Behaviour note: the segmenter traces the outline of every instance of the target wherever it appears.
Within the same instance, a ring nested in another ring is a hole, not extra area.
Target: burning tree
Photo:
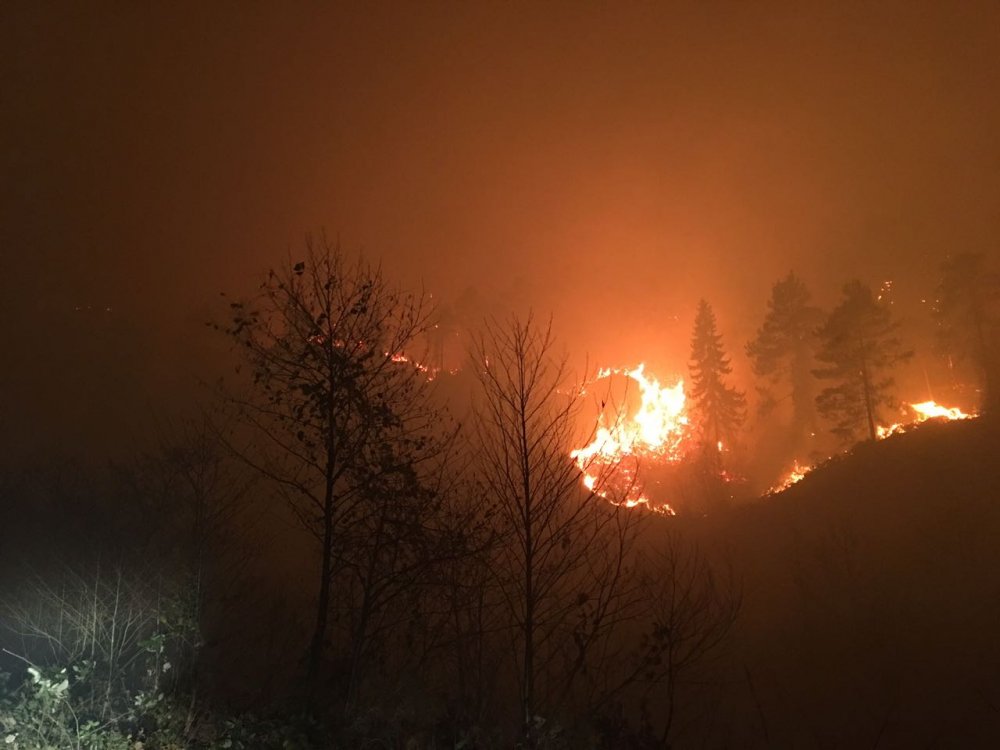
[[[1000,331],[1000,275],[989,270],[982,254],[963,253],[947,260],[941,267],[942,276],[937,289],[937,297],[934,312],[938,323],[941,343],[948,353],[971,361],[978,371],[983,389],[982,409],[987,412],[994,411],[1000,406],[1000,343],[997,336]]]
[[[810,304],[811,295],[802,281],[792,272],[774,284],[763,324],[759,329],[754,340],[747,344],[746,352],[751,361],[755,375],[766,383],[758,388],[761,395],[761,413],[766,412],[776,404],[775,388],[787,389],[779,399],[790,398],[792,410],[792,428],[797,433],[810,429],[815,415],[814,386],[811,370],[817,344],[816,331],[822,316],[820,310]]]
[[[845,285],[843,301],[831,313],[819,331],[821,346],[817,359],[826,365],[813,371],[815,377],[835,383],[821,390],[816,399],[817,408],[821,415],[835,422],[831,431],[845,442],[853,442],[859,432],[866,429],[871,440],[878,439],[879,406],[891,406],[895,403],[891,391],[895,381],[889,373],[895,365],[906,361],[913,356],[912,350],[904,350],[897,335],[898,323],[894,321],[889,307],[876,299],[869,287],[856,279]]]
[[[426,400],[426,374],[404,356],[426,329],[429,311],[423,299],[390,288],[379,271],[360,260],[348,264],[338,246],[308,240],[305,260],[268,273],[255,300],[232,303],[232,318],[223,330],[235,340],[252,377],[246,392],[224,394],[245,429],[227,442],[237,455],[270,481],[294,512],[301,526],[318,542],[319,558],[315,620],[307,661],[310,684],[314,684],[328,644],[332,605],[344,602],[349,699],[373,620],[389,598],[407,590],[423,550],[428,548],[426,516],[434,509],[435,493],[423,482],[426,466],[443,452],[444,440],[434,436],[440,417]]]
[[[730,359],[723,350],[722,338],[717,329],[715,314],[707,301],[701,299],[696,317],[691,346],[691,396],[696,416],[705,444],[712,447],[719,446],[725,440],[731,442],[745,418],[745,395],[725,382],[732,371]]]

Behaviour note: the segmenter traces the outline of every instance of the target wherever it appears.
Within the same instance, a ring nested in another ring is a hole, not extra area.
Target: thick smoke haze
[[[382,262],[388,274],[463,312],[526,308],[552,313],[566,349],[597,364],[649,361],[665,374],[684,372],[693,311],[700,296],[713,302],[727,343],[737,353],[759,323],[770,284],[794,268],[827,305],[847,279],[894,280],[900,308],[911,317],[925,316],[940,260],[955,251],[995,253],[1000,226],[1000,7],[995,3],[832,3],[822,10],[795,2],[671,4],[368,4],[339,8],[307,4],[7,4],[0,13],[0,296],[4,447],[8,451],[126,436],[138,411],[154,409],[191,385],[224,346],[201,325],[219,309],[219,292],[250,293],[266,268],[300,252],[306,233],[322,231]]]
[[[16,750],[38,747],[541,749],[1000,747],[1000,417],[1000,1],[406,2],[87,2],[0,0],[0,746]]]

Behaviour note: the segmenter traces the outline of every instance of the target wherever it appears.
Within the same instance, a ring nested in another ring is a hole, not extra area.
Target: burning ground
[[[677,480],[685,470],[703,461],[706,452],[719,459],[713,473],[723,484],[733,484],[739,477],[739,468],[722,463],[732,449],[720,441],[707,447],[692,423],[684,381],[675,377],[665,385],[641,363],[633,368],[601,368],[579,391],[597,411],[596,421],[586,436],[589,442],[569,453],[581,472],[581,482],[586,489],[614,504],[647,509],[672,516],[677,508],[694,491]],[[975,419],[979,413],[941,405],[932,400],[913,403],[904,403],[893,413],[899,420],[877,425],[877,438],[881,440],[907,432],[928,421],[943,422]],[[769,496],[782,492],[801,480],[820,463],[834,459],[831,455],[821,459],[793,459],[790,468],[763,493]],[[738,491],[743,501],[753,496],[752,489],[743,487]],[[583,421],[589,427],[590,409],[585,409]]]

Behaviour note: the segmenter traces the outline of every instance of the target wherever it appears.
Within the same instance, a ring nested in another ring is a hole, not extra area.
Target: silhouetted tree
[[[232,318],[225,330],[238,345],[251,378],[246,392],[225,394],[246,429],[228,442],[238,455],[270,481],[290,504],[301,526],[317,540],[320,555],[315,620],[307,661],[310,684],[314,684],[329,637],[331,604],[348,590],[361,598],[348,607],[349,667],[352,684],[375,608],[384,604],[389,580],[409,580],[422,544],[423,519],[435,493],[421,482],[421,472],[442,454],[444,441],[434,437],[440,418],[425,399],[427,378],[421,367],[409,359],[429,319],[425,300],[389,287],[379,270],[359,261],[346,263],[339,246],[308,240],[305,260],[269,272],[254,300],[232,303]],[[337,575],[343,585],[340,593],[333,590]]]
[[[689,367],[691,376],[691,397],[694,403],[694,410],[706,447],[714,450],[720,442],[732,440],[745,419],[745,395],[734,387],[727,384],[726,379],[732,372],[730,359],[724,352],[714,313],[708,301],[700,300],[691,343],[691,359]]]
[[[804,284],[793,272],[773,285],[764,321],[753,341],[747,343],[746,352],[751,361],[754,373],[765,384],[757,388],[761,398],[759,412],[764,413],[773,407],[778,399],[790,398],[792,410],[792,429],[799,434],[812,426],[815,414],[814,385],[811,371],[817,345],[816,330],[822,319],[822,312],[810,303],[811,296]],[[774,391],[777,387],[788,390],[776,398]]]
[[[219,425],[207,417],[161,427],[155,449],[118,468],[118,474],[129,490],[129,504],[143,517],[135,526],[149,534],[142,544],[143,555],[171,565],[179,584],[176,604],[196,631],[229,615],[223,611],[248,587],[247,564],[254,556],[245,537],[251,524],[252,490],[255,478],[243,463],[238,461],[218,438]],[[186,668],[193,695],[198,693],[202,644],[200,640],[189,647],[190,664]]]
[[[568,698],[574,683],[592,668],[598,651],[605,655],[611,629],[628,617],[630,602],[625,591],[631,542],[639,518],[583,489],[580,471],[569,455],[573,447],[579,389],[566,382],[565,361],[554,357],[551,326],[540,327],[530,316],[526,321],[512,320],[507,324],[489,324],[476,343],[473,356],[482,391],[482,403],[477,413],[480,481],[484,498],[495,509],[497,540],[493,569],[512,628],[523,737],[527,746],[536,746],[537,716],[547,716]]]
[[[990,271],[982,254],[964,253],[948,259],[941,267],[941,274],[934,311],[939,327],[940,342],[948,353],[956,357],[970,360],[980,376],[983,390],[982,407],[984,411],[996,411],[1000,401],[1000,281],[1000,274]]]
[[[233,457],[219,437],[220,426],[207,416],[162,427],[154,450],[142,454],[129,464],[119,467],[119,474],[131,491],[144,521],[160,539],[149,541],[169,549],[156,552],[177,558],[189,580],[192,595],[197,601],[206,587],[204,579],[226,554],[233,552],[239,534],[248,522],[246,516],[251,504],[251,488],[255,479],[243,464]],[[226,577],[232,576],[235,571],[227,570]]]
[[[819,393],[816,402],[819,413],[835,423],[832,432],[846,442],[854,441],[859,431],[866,430],[870,439],[876,440],[880,406],[892,406],[894,402],[891,391],[895,381],[889,373],[895,365],[907,361],[914,352],[904,349],[897,335],[898,323],[894,321],[889,307],[876,299],[867,285],[855,279],[844,286],[844,300],[833,310],[819,331],[821,346],[817,359],[826,365],[813,371],[817,378],[834,382]]]
[[[643,593],[649,608],[649,624],[640,639],[636,657],[630,664],[636,671],[637,682],[648,687],[640,701],[646,733],[657,742],[651,746],[670,748],[677,732],[677,722],[684,704],[694,700],[699,689],[711,683],[704,671],[732,630],[742,606],[742,587],[731,569],[719,570],[694,543],[686,541],[676,530],[670,530],[656,545],[643,576]]]

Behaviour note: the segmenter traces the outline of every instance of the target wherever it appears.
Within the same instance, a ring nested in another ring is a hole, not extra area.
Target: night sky
[[[942,257],[957,250],[996,254],[1000,217],[1000,11],[998,3],[831,3],[806,10],[806,3],[593,4],[375,3],[339,8],[308,3],[71,4],[7,3],[0,12],[0,319],[4,447],[89,441],[97,414],[103,427],[125,425],[138,404],[151,409],[189,386],[216,345],[201,324],[216,313],[220,292],[246,294],[268,267],[300,252],[305,234],[322,231],[382,262],[390,275],[448,302],[478,299],[476,311],[531,307],[553,315],[567,349],[598,363],[652,361],[664,369],[683,369],[694,305],[702,295],[713,302],[728,340],[740,348],[759,323],[770,284],[794,267],[828,305],[848,278],[893,279],[902,304],[927,295]]]

